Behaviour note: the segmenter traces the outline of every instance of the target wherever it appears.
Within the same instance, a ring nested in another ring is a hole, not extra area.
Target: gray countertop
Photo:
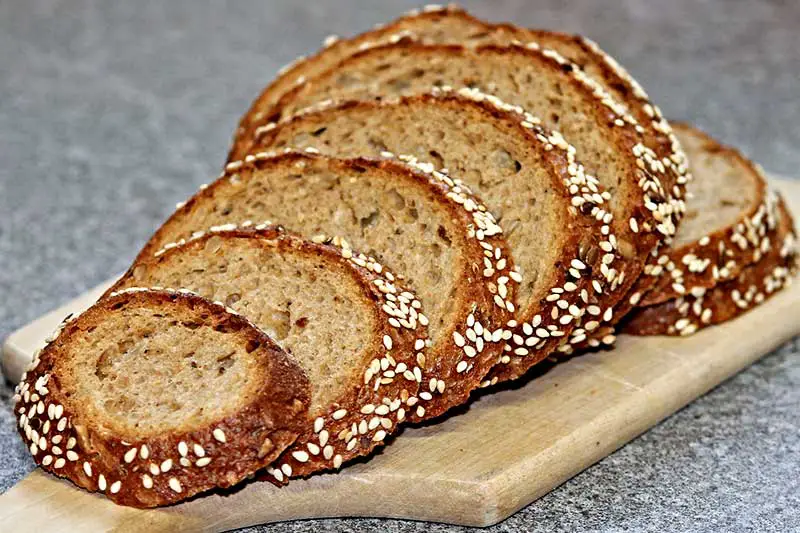
[[[0,4],[0,338],[50,309],[125,268],[145,239],[174,206],[219,171],[237,118],[278,67],[300,53],[312,52],[329,33],[348,35],[395,16],[414,5],[399,1],[280,2],[276,1],[213,2],[193,0],[161,2],[27,0]],[[800,344],[796,339],[492,530],[496,531],[668,531],[800,531]],[[510,0],[469,4],[476,13],[494,19],[585,33],[619,58],[643,84],[670,117],[692,121],[761,162],[769,171],[800,176],[800,101],[800,4],[792,1],[660,1],[578,2]],[[13,430],[8,387],[0,387],[0,491],[9,488],[34,466]],[[305,521],[263,527],[264,531],[460,531],[464,528],[399,521],[353,519]]]

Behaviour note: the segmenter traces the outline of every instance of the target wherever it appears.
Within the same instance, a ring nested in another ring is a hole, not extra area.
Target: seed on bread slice
[[[502,362],[505,367],[488,380],[517,377],[574,334],[579,338],[596,325],[608,308],[619,277],[629,275],[630,263],[621,261],[610,226],[613,218],[606,208],[609,195],[576,159],[576,151],[563,137],[540,126],[536,118],[493,97],[467,90],[460,93],[442,90],[432,94],[412,96],[389,101],[353,101],[296,116],[275,126],[261,137],[263,150],[290,148],[311,149],[340,157],[410,155],[461,180],[480,197],[501,225],[523,280],[519,286],[518,311]],[[586,326],[577,326],[586,314]]]
[[[464,403],[489,370],[503,355],[502,331],[515,311],[516,273],[501,230],[485,207],[464,185],[432,169],[389,160],[337,159],[320,154],[289,153],[263,154],[249,162],[233,165],[215,182],[197,193],[158,230],[140,255],[146,258],[168,243],[189,239],[196,230],[248,220],[273,220],[315,241],[324,242],[332,236],[342,236],[355,250],[363,250],[393,269],[420,299],[429,322],[430,345],[422,371],[428,379],[435,378],[437,386],[428,391],[436,398],[425,403],[425,418],[436,417],[450,407]]]
[[[635,335],[689,335],[711,325],[722,323],[737,317],[763,302],[791,283],[798,270],[796,238],[793,220],[783,200],[778,198],[778,230],[772,237],[775,241],[757,261],[739,270],[736,277],[707,288],[696,287],[688,294],[666,302],[636,309],[624,320],[623,332]]]
[[[15,404],[20,432],[37,464],[47,471],[70,480],[87,490],[101,492],[116,503],[138,507],[152,507],[177,502],[215,487],[231,487],[272,462],[304,431],[309,402],[309,383],[301,368],[262,332],[244,318],[198,296],[172,291],[131,290],[103,299],[64,327],[38,355],[16,389]]]
[[[638,305],[643,307],[667,301],[688,294],[695,288],[711,288],[717,284],[736,277],[748,265],[758,261],[768,250],[770,239],[776,228],[777,208],[775,195],[769,191],[766,180],[760,168],[734,148],[723,146],[705,133],[687,124],[675,123],[674,128],[688,154],[695,179],[689,186],[690,197],[687,201],[687,214],[671,246],[663,251],[656,265],[648,268],[647,274],[657,278],[655,285],[643,295]]]
[[[397,282],[394,275],[379,263],[348,248],[308,241],[274,226],[257,226],[253,229],[238,230],[222,228],[204,233],[133,266],[112,290],[143,284],[186,288],[214,300],[219,300],[251,320],[297,360],[311,380],[310,412],[299,437],[268,470],[277,482],[322,470],[337,469],[347,460],[367,454],[382,443],[406,417],[407,413],[425,409],[422,400],[431,399],[421,369],[425,365],[426,319],[416,297]],[[425,391],[418,393],[424,381]]]

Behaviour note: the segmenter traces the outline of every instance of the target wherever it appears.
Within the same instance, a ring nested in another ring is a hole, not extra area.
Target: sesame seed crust
[[[635,335],[658,335],[687,336],[711,325],[734,319],[767,300],[781,289],[790,285],[798,270],[798,256],[796,232],[793,219],[781,197],[777,199],[778,211],[778,230],[775,236],[775,245],[755,263],[741,269],[737,277],[708,288],[699,288],[684,296],[662,303],[634,310],[624,324],[623,332]]]
[[[520,311],[503,334],[506,344],[499,364],[481,385],[487,385],[519,376],[560,346],[569,344],[573,330],[579,340],[588,330],[581,325],[588,308],[599,309],[601,317],[610,306],[608,302],[618,296],[614,290],[631,268],[620,262],[614,234],[609,227],[613,220],[605,205],[609,197],[596,178],[585,172],[574,149],[559,133],[549,131],[540,124],[540,120],[518,107],[507,104],[495,97],[473,89],[454,90],[443,86],[431,93],[383,100],[366,100],[342,102],[326,102],[297,114],[262,132],[256,151],[267,150],[299,132],[318,129],[338,116],[363,113],[392,113],[396,110],[408,110],[410,116],[421,116],[426,108],[447,110],[469,121],[485,121],[514,132],[522,144],[539,154],[553,180],[554,202],[560,202],[568,219],[564,224],[570,228],[571,238],[561,246],[563,255],[549,278],[550,288],[534,305],[527,305],[524,314]],[[330,148],[320,143],[314,147],[330,154]],[[595,327],[594,320],[588,320],[590,329]]]
[[[345,240],[337,237],[314,240],[307,240],[278,226],[266,224],[234,224],[230,223],[197,233],[179,244],[162,248],[163,252],[142,259],[130,269],[110,291],[116,290],[134,282],[133,269],[145,267],[155,272],[174,259],[180,259],[181,255],[204,250],[209,238],[247,239],[250,244],[278,254],[300,253],[322,258],[331,266],[338,265],[361,287],[361,293],[352,297],[365,299],[372,312],[376,326],[370,345],[364,347],[364,368],[353,370],[349,390],[320,413],[310,413],[294,443],[273,462],[261,477],[276,484],[285,484],[289,478],[303,477],[319,471],[338,469],[343,463],[359,456],[367,455],[379,445],[419,408],[424,409],[426,404],[420,392],[428,384],[418,362],[421,353],[424,361],[427,348],[427,322],[420,302],[389,269],[372,258],[353,250]],[[218,444],[220,435],[212,434],[210,439]],[[397,302],[404,302],[404,306],[388,309]],[[193,205],[193,199],[187,203],[187,207]],[[212,185],[203,191],[214,190]]]
[[[736,169],[755,184],[756,193],[733,224],[713,230],[695,241],[676,247],[671,247],[658,254],[645,271],[640,286],[648,283],[647,276],[656,278],[647,291],[641,290],[643,296],[638,304],[642,307],[658,304],[688,294],[695,289],[710,288],[720,283],[736,278],[745,267],[758,261],[777,243],[773,242],[777,225],[777,214],[778,208],[775,193],[769,189],[766,179],[760,167],[734,148],[722,145],[702,131],[687,124],[675,123],[674,128],[682,134],[695,137],[703,143],[703,151],[711,157],[730,160]],[[694,206],[698,210],[714,208],[711,206]],[[693,206],[694,200],[688,199],[689,207]]]
[[[281,349],[243,317],[229,313],[221,306],[188,292],[137,288],[104,298],[81,315],[62,324],[54,338],[37,354],[15,391],[19,433],[28,445],[34,461],[48,472],[66,478],[89,491],[100,491],[116,503],[136,507],[151,507],[173,503],[215,487],[229,487],[245,479],[274,460],[303,430],[301,421],[309,403],[309,385],[304,373]],[[73,338],[90,334],[97,324],[129,309],[161,309],[166,316],[195,320],[202,316],[213,326],[230,331],[245,344],[252,343],[257,347],[252,356],[262,358],[263,385],[258,387],[256,396],[238,411],[202,426],[138,438],[109,431],[107,425],[89,415],[91,411],[71,398],[73,392],[63,388],[62,372],[68,371]],[[172,468],[168,477],[150,468],[179,457],[178,442],[191,442],[194,449],[187,454],[193,463]],[[274,443],[271,453],[259,453],[265,438]],[[206,462],[194,465],[195,455],[202,448]],[[216,441],[213,434],[228,434],[228,443]]]
[[[453,248],[459,251],[459,271],[453,274],[458,291],[451,302],[457,311],[438,342],[428,346],[419,363],[425,387],[431,396],[422,409],[411,409],[408,417],[413,420],[436,417],[451,407],[467,402],[470,391],[478,387],[489,370],[503,355],[502,329],[513,318],[517,304],[515,267],[500,227],[490,212],[463,182],[409,156],[385,154],[386,159],[350,158],[335,158],[319,154],[315,150],[299,151],[287,149],[277,152],[261,152],[229,164],[218,180],[203,189],[181,207],[158,231],[140,253],[137,262],[148,261],[148,256],[165,253],[158,249],[173,245],[164,242],[180,234],[177,245],[190,239],[194,228],[193,215],[199,206],[221,204],[230,194],[241,201],[245,188],[259,186],[258,174],[296,167],[300,175],[305,170],[324,169],[344,177],[369,181],[386,180],[422,191],[421,195],[445,212],[452,231],[448,229]],[[332,244],[335,238],[324,235],[308,235],[313,241]],[[400,372],[413,377],[413,365]],[[291,220],[279,220],[293,230]],[[456,334],[467,342],[456,344]],[[398,312],[393,301],[386,305]],[[481,332],[481,341],[476,337],[475,328]],[[367,373],[377,376],[381,373],[374,370]],[[227,228],[221,223],[215,229]],[[335,242],[350,245],[346,240]],[[403,317],[392,317],[395,321]]]

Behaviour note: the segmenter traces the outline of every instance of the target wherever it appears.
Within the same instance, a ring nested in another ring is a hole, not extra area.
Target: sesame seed
[[[131,448],[125,453],[124,457],[124,461],[127,463],[131,463],[135,458],[138,452],[137,448]]]
[[[160,472],[168,472],[172,467],[173,463],[172,459],[166,459],[161,463],[160,468]],[[159,472],[154,472],[155,475]]]
[[[175,492],[177,493],[181,493],[183,489],[180,483],[177,478],[173,477],[171,478],[170,478],[168,483],[170,488],[171,489]]]
[[[392,340],[390,336],[388,335],[384,335],[383,338],[383,343],[384,347],[388,350],[392,350]]]
[[[144,460],[148,459],[150,454],[148,446],[145,444],[146,445],[142,445],[139,452],[140,458]]]
[[[345,409],[339,409],[332,414],[332,418],[335,420],[339,420],[343,418],[347,414],[347,410]]]
[[[110,493],[114,494],[118,493],[121,488],[121,481],[117,481],[111,484],[110,489]]]
[[[211,458],[207,457],[203,457],[203,458],[198,459],[195,464],[199,467],[203,467],[207,465],[211,462]]]
[[[143,487],[147,489],[151,489],[153,486],[153,481],[152,479],[149,475],[145,474],[142,477],[142,483]]]
[[[92,477],[92,468],[90,463],[88,462],[84,462],[83,465],[83,469],[85,473],[88,477]]]
[[[333,466],[336,470],[337,469],[341,467],[343,461],[342,456],[337,454],[334,458],[333,461]]]
[[[101,491],[105,491],[107,487],[106,479],[105,478],[103,474],[100,474],[98,478],[98,489]]]
[[[222,443],[226,443],[226,436],[222,429],[216,427],[213,431],[213,437],[218,441]]]
[[[68,460],[73,461],[73,462],[78,460],[78,454],[71,450],[66,451],[66,456]]]
[[[195,443],[193,447],[194,454],[198,457],[204,457],[205,455],[205,451],[200,445]]]
[[[182,457],[185,457],[188,453],[188,446],[185,441],[180,441],[178,445],[178,449],[179,453]]]
[[[309,456],[307,452],[301,450],[297,450],[297,451],[292,452],[292,456],[298,461],[302,463],[304,463],[308,461],[309,460]]]

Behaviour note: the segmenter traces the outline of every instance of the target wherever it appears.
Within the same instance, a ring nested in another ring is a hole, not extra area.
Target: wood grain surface
[[[306,480],[295,480],[281,489],[266,483],[250,483],[233,492],[209,494],[175,506],[148,511],[121,507],[37,470],[0,497],[0,522],[4,531],[205,531],[214,532],[262,523],[302,518],[351,516],[394,517],[477,526],[494,525],[610,453],[800,332],[800,284],[796,283],[760,307],[731,322],[705,330],[687,339],[621,337],[616,350],[585,355],[558,365],[542,367],[534,377],[492,392],[479,394],[474,401],[437,424],[405,428],[390,445],[369,460],[351,465],[337,474],[318,475]],[[104,287],[99,287],[14,333],[2,347],[5,375],[16,379],[36,348],[66,314],[79,311],[91,304]],[[773,179],[775,186],[784,192],[794,213],[800,213],[800,183]]]

